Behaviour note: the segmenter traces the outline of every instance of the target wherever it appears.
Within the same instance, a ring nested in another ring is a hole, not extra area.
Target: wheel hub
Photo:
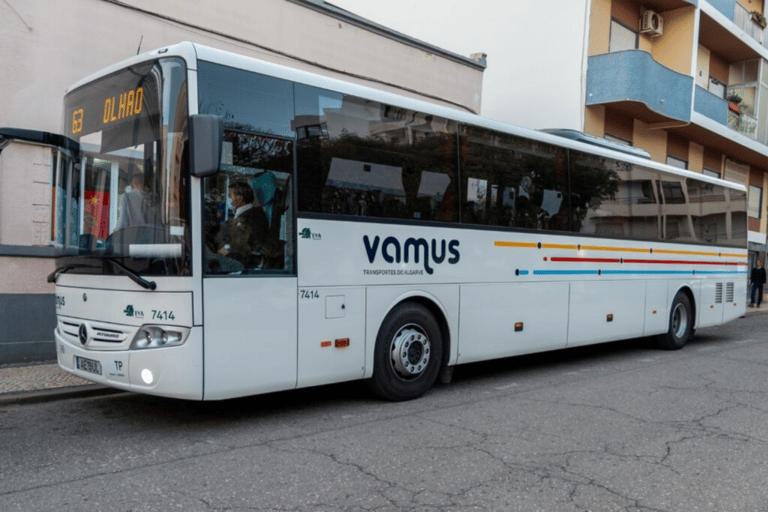
[[[394,368],[402,377],[411,378],[419,375],[425,371],[429,363],[431,348],[429,340],[423,333],[412,326],[406,326],[397,333],[393,340],[392,345],[391,357]]]
[[[672,330],[676,337],[682,337],[686,331],[688,322],[687,312],[681,304],[677,304],[673,310],[672,323]]]

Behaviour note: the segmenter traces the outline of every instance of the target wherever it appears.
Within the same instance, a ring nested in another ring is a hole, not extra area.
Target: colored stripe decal
[[[669,264],[692,265],[723,265],[732,266],[745,265],[745,262],[723,262],[701,261],[669,260],[651,260],[629,259],[588,258],[552,257],[549,259],[553,262],[588,263],[618,263],[633,264]]]
[[[534,270],[533,273],[535,275],[598,275],[598,270]]]
[[[532,275],[626,275],[692,275],[696,274],[717,275],[746,275],[747,271],[704,271],[682,270],[585,270],[534,270]],[[522,270],[519,274],[523,275]]]
[[[582,245],[580,250],[593,251],[607,251],[628,252],[645,253],[649,253],[652,251],[649,249],[621,247],[597,246],[592,246]]]
[[[509,247],[532,248],[538,248],[538,243],[516,242],[511,242],[497,241],[493,244],[500,247]]]
[[[727,257],[744,259],[748,258],[747,254],[735,253],[723,253],[699,251],[677,250],[645,248],[617,247],[569,244],[559,244],[528,242],[500,241],[496,240],[493,244],[498,247],[533,248],[566,250],[589,251],[622,252],[674,255],[687,255],[721,257]]]

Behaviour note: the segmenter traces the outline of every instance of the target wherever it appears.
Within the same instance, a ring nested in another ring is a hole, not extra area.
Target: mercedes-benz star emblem
[[[88,339],[88,335],[86,326],[85,324],[81,324],[81,325],[78,332],[78,336],[80,341],[82,345],[85,345]]]

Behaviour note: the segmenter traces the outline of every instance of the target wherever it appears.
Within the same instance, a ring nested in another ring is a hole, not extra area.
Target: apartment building
[[[0,38],[3,50],[0,54],[0,126],[61,133],[64,90],[76,81],[96,71],[140,52],[189,41],[472,112],[479,112],[485,62],[483,54],[474,57],[458,55],[397,32],[321,0],[233,0],[218,3],[201,0],[10,0],[0,3]],[[45,279],[55,269],[51,179],[54,154],[50,147],[14,141],[4,147],[0,139],[0,365],[35,360],[55,358],[53,331],[55,324],[54,286]]]
[[[747,187],[749,207],[748,232],[751,265],[756,258],[765,258],[768,221],[765,208],[768,197],[768,41],[764,0],[586,0],[591,2],[588,28],[584,128],[585,132],[644,149],[656,161],[741,183]],[[664,203],[664,190],[653,191]]]

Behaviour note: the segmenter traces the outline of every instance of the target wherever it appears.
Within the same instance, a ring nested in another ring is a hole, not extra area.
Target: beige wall
[[[667,132],[663,130],[653,130],[649,129],[648,124],[638,120],[634,120],[634,137],[633,141],[634,145],[647,151],[650,155],[652,160],[659,162],[666,162],[667,150]]]
[[[750,12],[755,11],[760,12],[764,12],[763,0],[736,0],[737,3],[741,5]]]
[[[591,0],[592,4],[590,14],[590,23],[589,46],[588,56],[604,54],[608,52],[610,37],[611,0]]]
[[[583,131],[588,134],[600,137],[603,137],[605,132],[605,107],[601,105],[591,106],[585,108],[585,121]]]
[[[47,283],[45,277],[54,270],[54,261],[48,258],[6,257],[0,257],[0,265],[3,269],[0,273],[0,293],[7,294],[35,294],[54,293],[55,285]],[[11,340],[0,340],[2,342]],[[4,363],[0,359],[0,364]]]
[[[682,74],[693,76],[694,34],[696,11],[694,7],[686,7],[674,10],[663,12],[664,26],[664,33],[660,36],[652,39],[640,35],[644,39],[650,39],[652,43],[651,53],[656,61],[666,67]]]
[[[690,141],[688,162],[688,166],[689,170],[696,172],[702,172],[704,165],[704,146]]]
[[[0,160],[0,244],[9,245],[22,245],[47,246],[50,239],[50,230],[51,200],[50,196],[51,164],[52,155],[50,149],[29,144],[11,144],[3,151]]]

